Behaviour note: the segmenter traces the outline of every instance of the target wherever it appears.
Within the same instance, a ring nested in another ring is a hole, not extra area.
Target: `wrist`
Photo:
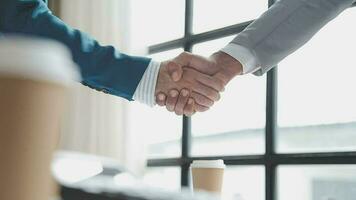
[[[215,63],[217,67],[218,65],[221,70],[219,71],[220,75],[224,80],[224,81],[226,84],[235,77],[235,76],[240,75],[243,73],[243,67],[241,63],[237,60],[225,52],[220,51],[215,53],[211,56],[211,58]]]
[[[214,61],[215,61],[217,65],[222,67],[227,71],[234,77],[234,76],[241,75],[243,72],[243,67],[241,63],[238,60],[226,53],[221,51],[218,51],[211,56]]]

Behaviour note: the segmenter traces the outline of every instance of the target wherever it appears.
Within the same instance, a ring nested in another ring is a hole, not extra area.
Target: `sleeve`
[[[133,95],[144,73],[150,62],[150,59],[142,57],[135,57],[124,54],[120,52],[111,46],[101,46],[98,42],[88,35],[78,30],[72,28],[56,17],[52,14],[45,3],[41,0],[2,0],[0,3],[0,31],[6,34],[22,34],[47,38],[56,40],[66,45],[71,50],[74,62],[78,63],[82,77],[82,83],[92,88],[132,100]]]
[[[283,59],[298,49],[308,41],[324,26],[330,21],[336,17],[344,10],[352,5],[355,0],[281,0],[276,2],[273,6],[260,17],[251,24],[232,41],[232,44],[240,45],[250,50],[255,57],[260,68],[253,74],[258,75],[262,75],[277,64]]]
[[[152,60],[149,65],[142,78],[134,94],[134,100],[152,107],[156,104],[155,93],[156,85],[161,63]]]

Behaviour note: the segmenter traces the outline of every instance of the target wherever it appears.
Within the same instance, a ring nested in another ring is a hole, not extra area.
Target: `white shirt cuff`
[[[260,69],[260,66],[259,66],[256,58],[250,50],[243,46],[237,44],[231,43],[230,43],[222,49],[220,50],[228,54],[233,57],[241,63],[243,68],[243,74],[253,73],[254,72]]]
[[[133,99],[140,102],[152,107],[156,104],[155,97],[155,91],[156,85],[161,63],[152,60],[147,68],[138,85],[133,96]]]

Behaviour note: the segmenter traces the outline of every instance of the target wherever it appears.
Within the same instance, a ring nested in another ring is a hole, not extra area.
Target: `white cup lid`
[[[66,85],[74,80],[79,81],[80,77],[77,66],[75,64],[72,60],[70,51],[62,44],[52,40],[27,37],[13,36],[7,36],[0,40],[0,76],[8,76],[36,80],[53,82],[59,84]]]
[[[224,169],[226,167],[223,160],[219,159],[220,160],[194,160],[192,164],[189,166],[192,168],[219,168]]]

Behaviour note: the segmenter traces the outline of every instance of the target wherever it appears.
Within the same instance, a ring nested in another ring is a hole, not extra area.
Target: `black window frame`
[[[266,113],[265,136],[265,154],[261,155],[214,156],[194,157],[190,155],[192,138],[191,129],[191,118],[183,116],[181,144],[181,156],[177,158],[169,158],[149,159],[147,163],[147,167],[180,167],[181,171],[181,186],[189,186],[189,165],[193,160],[206,159],[223,159],[226,165],[238,166],[245,165],[259,165],[265,167],[265,200],[277,200],[277,167],[283,165],[326,165],[330,164],[341,165],[356,164],[356,152],[352,151],[348,152],[305,153],[277,153],[275,150],[275,138],[277,130],[277,84],[278,69],[275,67],[267,73],[266,98]],[[200,43],[229,36],[240,32],[246,28],[252,21],[245,22],[197,34],[193,34],[192,30],[193,26],[193,0],[185,0],[185,24],[184,37],[178,39],[149,46],[149,54],[158,53],[174,49],[183,47],[185,51],[191,52],[194,45]],[[269,8],[276,0],[267,0]],[[352,6],[356,6],[355,2]]]

